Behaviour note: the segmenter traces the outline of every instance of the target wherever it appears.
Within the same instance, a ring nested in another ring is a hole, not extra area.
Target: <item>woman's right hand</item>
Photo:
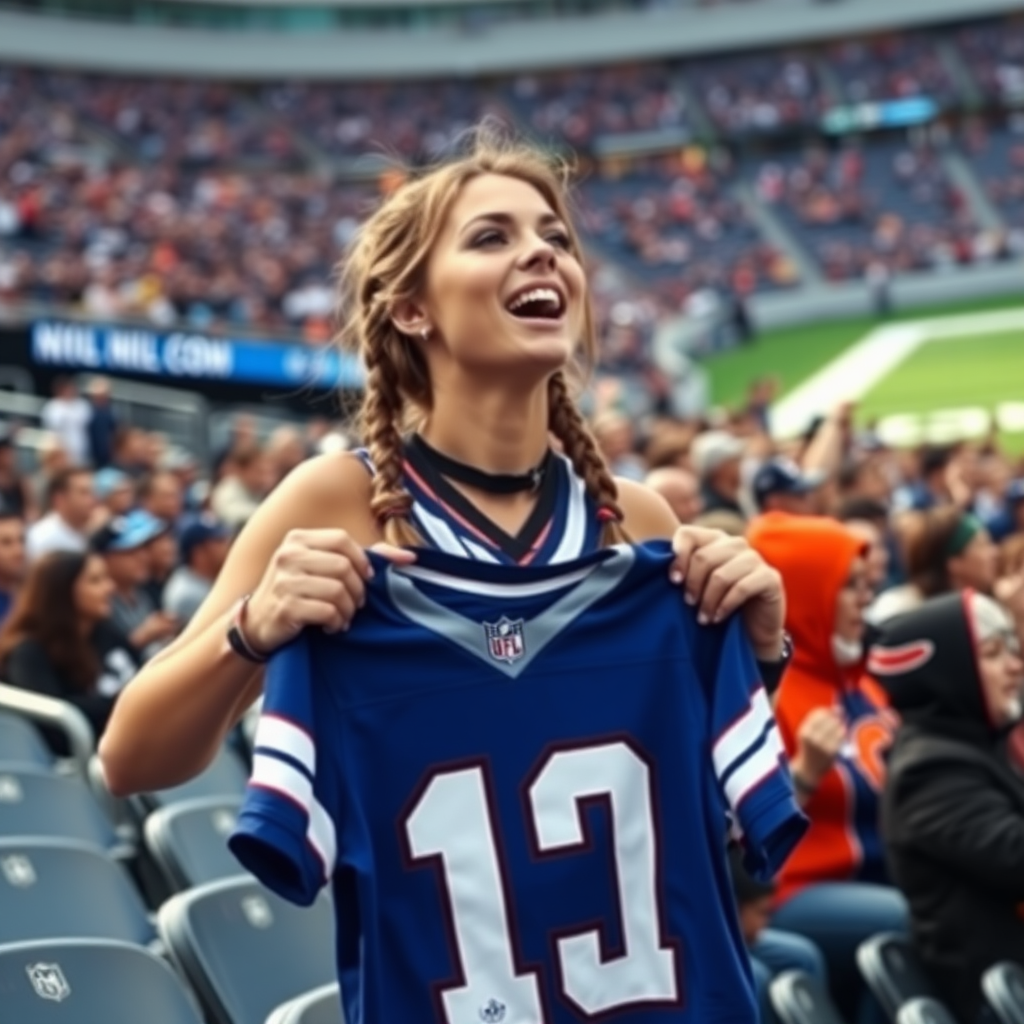
[[[791,764],[792,773],[798,777],[810,788],[816,788],[835,762],[846,739],[846,722],[843,713],[836,707],[818,707],[809,712],[797,731],[797,753]]]
[[[268,654],[290,641],[306,626],[321,626],[328,634],[346,630],[365,600],[365,586],[374,574],[367,553],[342,529],[291,530],[281,543],[247,605],[245,627],[246,638],[258,652]],[[406,565],[416,561],[413,552],[382,543],[371,549],[397,564]]]

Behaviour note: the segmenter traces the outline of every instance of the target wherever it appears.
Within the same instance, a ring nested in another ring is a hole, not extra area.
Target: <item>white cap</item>
[[[732,459],[740,458],[745,450],[744,442],[726,431],[714,430],[697,435],[691,446],[691,459],[695,472],[703,479],[724,463]]]

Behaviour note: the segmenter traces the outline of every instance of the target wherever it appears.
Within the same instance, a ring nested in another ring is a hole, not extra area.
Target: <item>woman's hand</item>
[[[785,612],[785,596],[780,575],[741,537],[730,536],[720,531],[694,526],[681,526],[675,532],[672,543],[675,556],[670,572],[671,581],[683,585],[686,602],[698,607],[698,620],[703,623],[717,622],[741,608],[745,626],[757,659],[766,662],[777,661],[782,655]]]
[[[292,639],[306,626],[316,625],[331,633],[346,630],[358,610],[365,603],[365,584],[374,574],[365,551],[343,530],[291,530],[277,550],[246,608],[246,638],[257,651],[268,654]],[[415,561],[414,553],[380,543],[372,549],[398,564],[409,564]]]
[[[817,788],[834,763],[846,739],[846,721],[841,711],[833,707],[817,707],[807,714],[797,732],[797,752],[791,763],[791,769],[794,777],[802,787],[811,792]]]

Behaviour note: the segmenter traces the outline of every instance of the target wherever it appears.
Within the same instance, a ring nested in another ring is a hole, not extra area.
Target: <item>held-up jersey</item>
[[[742,838],[751,872],[772,875],[803,832],[773,717],[739,621],[701,628],[668,578],[669,544],[639,547],[618,546],[560,566],[512,568],[421,550],[413,567],[394,567],[376,556],[366,604],[345,635],[308,630],[271,659],[255,744],[253,773],[231,846],[243,865],[285,898],[307,905],[330,882],[336,908],[338,970],[348,1024],[567,1024],[609,1014],[628,1024],[754,1024],[756,1013],[743,941],[737,925],[725,851],[728,822]]]

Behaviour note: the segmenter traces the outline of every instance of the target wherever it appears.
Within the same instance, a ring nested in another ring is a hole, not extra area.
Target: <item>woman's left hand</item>
[[[674,533],[672,544],[675,557],[670,570],[670,580],[683,586],[686,602],[698,607],[698,621],[705,623],[719,622],[741,607],[745,626],[756,657],[763,662],[777,661],[782,655],[785,612],[785,595],[780,574],[768,565],[744,538],[731,536],[717,530],[693,526],[681,526]]]

